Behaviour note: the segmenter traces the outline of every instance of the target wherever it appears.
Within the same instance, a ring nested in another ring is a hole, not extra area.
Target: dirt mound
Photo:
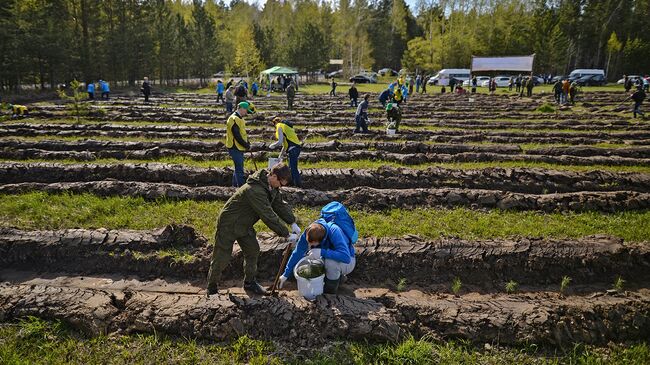
[[[340,189],[350,189],[360,186],[384,189],[435,188],[460,188],[496,190],[534,194],[559,193],[587,191],[625,191],[650,192],[650,174],[598,171],[579,172],[529,168],[490,168],[475,170],[449,169],[436,167],[419,170],[400,168],[383,167],[378,169],[305,169],[301,171],[304,187],[325,191]],[[152,163],[144,164],[67,164],[45,163],[0,163],[0,184],[78,182],[109,180],[166,183],[190,186],[231,186],[232,169],[202,168],[180,165]]]
[[[480,290],[494,290],[510,279],[529,286],[557,286],[564,275],[570,276],[576,285],[607,288],[617,276],[624,276],[631,285],[646,285],[650,280],[650,249],[643,245],[623,244],[622,240],[606,237],[588,237],[578,240],[556,240],[523,238],[516,240],[492,240],[472,241],[456,239],[429,241],[416,237],[399,238],[363,238],[355,245],[358,259],[353,281],[374,285],[406,278],[410,284],[427,287],[435,284],[448,285],[455,276],[461,277],[464,283],[473,285]],[[7,228],[0,229],[0,263],[3,268],[30,270],[37,268],[45,272],[67,272],[77,274],[107,274],[138,275],[149,278],[168,277],[202,280],[206,277],[211,249],[205,239],[195,234],[191,228],[171,226],[161,230],[150,231],[97,230],[26,231]],[[264,233],[258,236],[261,244],[260,278],[271,278],[275,273],[286,243],[284,239]],[[241,254],[237,250],[232,263],[224,273],[227,279],[239,279],[243,278]]]
[[[380,210],[399,208],[407,209],[437,207],[466,207],[475,209],[534,210],[547,212],[564,211],[598,211],[609,212],[643,210],[650,208],[650,194],[624,191],[612,192],[585,192],[546,194],[541,195],[505,192],[490,190],[445,188],[439,189],[378,189],[366,187],[359,187],[347,190],[325,191],[287,188],[286,201],[295,206],[322,206],[332,201],[339,201],[351,208],[359,209]],[[37,190],[55,194],[64,192],[77,194],[90,193],[99,196],[121,196],[142,197],[149,200],[155,200],[160,198],[177,199],[187,199],[203,201],[227,201],[236,189],[231,187],[213,186],[191,187],[176,184],[109,181],[93,181],[95,182],[43,183],[25,183],[0,185],[0,194],[19,194]]]

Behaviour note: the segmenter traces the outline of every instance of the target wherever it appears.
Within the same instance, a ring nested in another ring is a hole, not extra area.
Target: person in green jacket
[[[291,173],[289,167],[282,163],[274,165],[269,172],[265,169],[255,173],[248,178],[246,184],[239,188],[224,206],[217,220],[215,240],[208,276],[207,291],[208,296],[217,293],[222,272],[230,261],[234,242],[238,242],[244,257],[244,289],[248,292],[261,295],[266,294],[266,290],[256,282],[257,266],[260,250],[253,225],[260,219],[273,231],[281,237],[286,237],[289,241],[296,242],[301,231],[291,208],[283,199],[279,188],[288,184],[291,180]],[[285,224],[291,225],[291,234]]]

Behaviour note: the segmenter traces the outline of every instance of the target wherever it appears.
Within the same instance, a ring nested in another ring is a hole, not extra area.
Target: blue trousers
[[[226,113],[229,114],[233,112],[233,103],[231,102],[227,102],[225,103],[226,107]]]
[[[234,163],[234,169],[235,169],[232,180],[232,186],[237,187],[243,186],[245,182],[244,165],[244,152],[239,150],[235,148],[229,148],[228,152],[232,159]]]
[[[297,146],[293,146],[288,149],[287,153],[288,155],[289,165],[291,172],[292,178],[292,182],[294,187],[301,187],[302,185],[300,172],[298,169],[298,158],[301,152],[301,147]]]
[[[354,132],[356,133],[358,132],[367,133],[368,131],[367,122],[366,124],[367,118],[367,114],[363,113],[360,114],[355,117],[356,125]]]

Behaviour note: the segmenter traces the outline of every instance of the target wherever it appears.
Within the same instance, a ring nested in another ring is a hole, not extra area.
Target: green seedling
[[[406,278],[401,278],[398,283],[396,287],[396,290],[399,292],[401,292],[405,290],[406,288],[407,282]]]
[[[456,295],[459,293],[462,287],[462,283],[459,277],[455,277],[453,281],[452,282],[451,289],[453,294]]]
[[[567,276],[563,276],[560,287],[560,293],[562,293],[563,294],[569,285],[572,280],[571,278]]]
[[[518,288],[518,284],[516,281],[512,280],[509,281],[509,282],[505,284],[505,288],[507,293],[511,294],[516,292]]]
[[[619,292],[621,292],[624,288],[624,287],[626,280],[625,280],[620,276],[618,276],[613,285],[613,289],[614,289]]]

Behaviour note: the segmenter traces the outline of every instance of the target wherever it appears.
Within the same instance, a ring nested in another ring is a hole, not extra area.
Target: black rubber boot
[[[325,277],[324,284],[324,293],[329,294],[337,294],[338,289],[339,285],[340,279],[334,280],[330,280],[326,278]]]
[[[209,296],[213,295],[218,293],[218,288],[216,284],[214,285],[208,285],[206,292],[206,295]]]
[[[260,285],[256,282],[255,281],[251,282],[244,282],[244,286],[243,287],[246,292],[250,292],[254,294],[261,295],[266,295],[267,291]]]

